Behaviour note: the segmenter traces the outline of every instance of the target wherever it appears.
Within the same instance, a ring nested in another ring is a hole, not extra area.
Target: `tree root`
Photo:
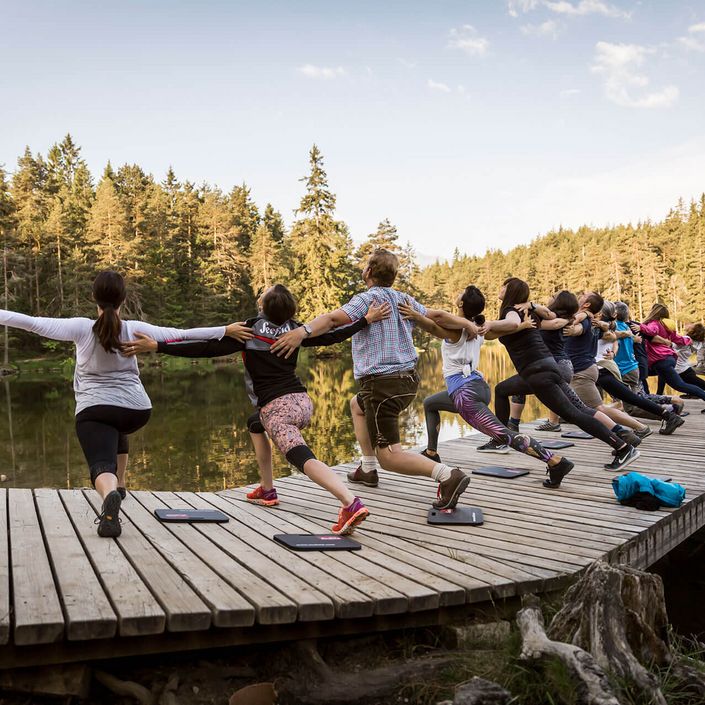
[[[138,701],[142,705],[155,705],[155,699],[153,693],[143,686],[137,683],[130,681],[123,681],[107,673],[95,670],[94,673],[95,678],[105,687],[116,695],[131,697]]]
[[[313,674],[315,678],[288,678],[277,682],[276,687],[280,704],[295,703],[303,705],[349,705],[366,703],[389,695],[402,683],[427,680],[431,675],[456,661],[456,656],[445,655],[416,659],[402,663],[356,673],[342,672],[331,669],[318,652],[315,642],[299,642],[295,647],[297,651],[297,662],[301,663]]]

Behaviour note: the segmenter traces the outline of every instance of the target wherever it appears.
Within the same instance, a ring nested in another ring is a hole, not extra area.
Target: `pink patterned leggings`
[[[260,411],[260,420],[270,438],[284,456],[295,447],[307,445],[301,434],[300,430],[308,426],[310,422],[313,410],[311,399],[306,393],[295,393],[282,396],[266,404]]]

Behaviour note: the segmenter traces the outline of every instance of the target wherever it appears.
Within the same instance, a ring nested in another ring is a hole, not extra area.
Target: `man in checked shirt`
[[[470,477],[460,470],[402,449],[400,442],[399,417],[415,398],[419,382],[416,370],[417,355],[412,338],[413,322],[402,318],[398,310],[399,303],[408,303],[425,315],[426,309],[410,296],[392,288],[399,268],[398,257],[388,250],[378,249],[372,254],[362,275],[368,291],[356,295],[339,309],[317,317],[309,323],[282,336],[271,348],[272,353],[287,356],[301,344],[302,340],[354,322],[363,317],[372,303],[388,302],[393,308],[390,317],[355,334],[352,339],[354,374],[359,386],[359,393],[350,401],[356,436],[362,450],[361,464],[354,472],[348,473],[348,481],[376,488],[379,482],[377,463],[384,469],[408,475],[428,476],[438,482],[438,498],[432,505],[438,509],[452,509],[470,482]]]

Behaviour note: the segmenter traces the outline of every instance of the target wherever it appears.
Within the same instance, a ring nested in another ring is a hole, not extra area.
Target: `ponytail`
[[[121,349],[120,335],[121,331],[121,321],[117,310],[126,298],[126,290],[123,277],[119,273],[112,271],[105,271],[98,274],[93,284],[93,296],[101,311],[100,315],[93,326],[93,331],[104,350],[109,353],[113,353]]]
[[[465,289],[460,298],[464,317],[479,326],[483,325],[485,321],[485,316],[481,314],[485,307],[485,298],[480,289],[472,284]]]
[[[104,307],[102,312],[94,324],[93,330],[103,348],[109,353],[113,353],[121,348],[120,334],[121,330],[121,321],[115,308],[109,304]]]

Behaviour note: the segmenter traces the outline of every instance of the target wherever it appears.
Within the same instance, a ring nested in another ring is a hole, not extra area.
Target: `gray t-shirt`
[[[73,385],[76,401],[76,414],[86,408],[97,405],[110,405],[133,409],[151,409],[151,402],[141,382],[136,357],[125,357],[118,352],[108,353],[102,347],[92,329],[95,321],[87,318],[72,318],[68,319],[35,317],[0,309],[0,324],[22,329],[51,339],[74,342],[76,347],[76,362]],[[158,341],[219,339],[225,336],[225,326],[187,329],[180,329],[156,326],[139,321],[123,321],[119,340],[127,341],[135,338],[135,333],[142,333]]]

